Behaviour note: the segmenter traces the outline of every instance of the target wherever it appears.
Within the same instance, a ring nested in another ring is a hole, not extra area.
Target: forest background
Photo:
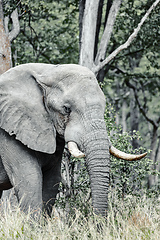
[[[129,193],[139,195],[144,191],[159,194],[160,188],[160,179],[159,175],[160,169],[160,85],[160,6],[159,1],[147,0],[142,1],[134,0],[101,0],[97,1],[89,0],[63,0],[59,1],[43,0],[13,0],[0,0],[0,74],[12,66],[30,62],[41,62],[54,64],[75,63],[87,66],[95,73],[102,89],[106,96],[107,104],[105,117],[109,135],[112,141],[116,147],[127,152],[138,152],[148,150],[148,158],[139,162],[129,163],[112,158],[111,165],[111,186],[118,189],[120,196],[123,197]],[[89,185],[85,165],[79,172],[79,166],[84,164],[83,158],[78,164],[75,159],[69,159],[67,152],[64,157],[63,165],[65,172],[60,191],[64,193],[63,198],[71,198],[72,203],[75,198],[81,189],[85,196]],[[146,16],[143,26],[138,25],[151,6],[153,6],[152,12]],[[127,40],[131,40],[127,45],[123,46]],[[65,199],[61,199],[63,204]]]

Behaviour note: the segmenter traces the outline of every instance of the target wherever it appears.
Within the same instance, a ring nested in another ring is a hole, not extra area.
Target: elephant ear
[[[56,131],[46,110],[43,101],[43,94],[42,90],[37,82],[38,81],[37,76],[32,70],[21,65],[21,66],[13,68],[8,71],[0,76],[0,127],[11,135],[15,135],[16,139],[21,141],[25,145],[34,150],[49,153],[54,153],[56,148]]]

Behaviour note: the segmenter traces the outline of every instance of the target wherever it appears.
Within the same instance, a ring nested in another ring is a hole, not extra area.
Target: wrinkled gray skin
[[[56,196],[61,176],[61,161],[65,143],[71,141],[76,142],[80,150],[85,153],[87,166],[89,173],[92,196],[92,202],[95,213],[105,215],[107,208],[107,199],[109,180],[109,169],[110,165],[109,154],[109,143],[104,120],[105,98],[101,90],[93,73],[87,68],[77,65],[70,64],[66,65],[34,64],[19,65],[0,76],[0,178],[0,191],[14,187],[17,198],[20,203],[23,211],[27,211],[30,207],[37,215],[37,210],[41,211],[42,205],[50,216]]]

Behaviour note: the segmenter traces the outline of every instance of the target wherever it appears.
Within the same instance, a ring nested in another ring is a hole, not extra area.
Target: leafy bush
[[[117,189],[119,197],[123,197],[128,194],[137,195],[142,195],[148,191],[145,179],[149,174],[155,174],[151,167],[153,162],[147,157],[137,161],[125,161],[111,156],[111,166],[110,179],[110,183],[113,188]],[[146,152],[146,149],[141,146],[139,149],[133,149],[132,144],[132,140],[136,139],[140,141],[141,139],[140,133],[135,131],[131,135],[131,132],[122,132],[121,126],[116,126],[115,113],[113,108],[110,104],[106,110],[105,117],[106,125],[108,130],[108,134],[113,145],[118,149],[127,153],[138,154]]]
[[[75,213],[76,209],[78,209],[86,216],[92,211],[91,206],[91,200],[89,182],[89,177],[85,163],[85,159],[78,159],[74,158],[67,154],[65,154],[65,155],[62,162],[62,182],[60,185],[58,197],[56,204],[56,206],[61,208],[62,209],[68,214],[68,213],[73,216]]]

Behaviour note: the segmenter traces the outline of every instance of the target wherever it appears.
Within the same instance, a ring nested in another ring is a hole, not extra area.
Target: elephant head
[[[105,215],[107,207],[107,198],[109,182],[109,172],[110,166],[109,155],[109,151],[114,155],[120,158],[131,160],[143,158],[145,154],[132,156],[117,151],[114,147],[110,146],[109,140],[107,134],[104,118],[105,104],[105,97],[99,86],[95,76],[88,68],[72,64],[67,65],[35,64],[30,63],[18,66],[9,70],[1,76],[0,83],[0,127],[20,141],[29,148],[38,151],[50,154],[55,153],[57,142],[57,137],[64,138],[72,155],[79,157],[85,156],[90,179],[93,207],[95,212]]]

